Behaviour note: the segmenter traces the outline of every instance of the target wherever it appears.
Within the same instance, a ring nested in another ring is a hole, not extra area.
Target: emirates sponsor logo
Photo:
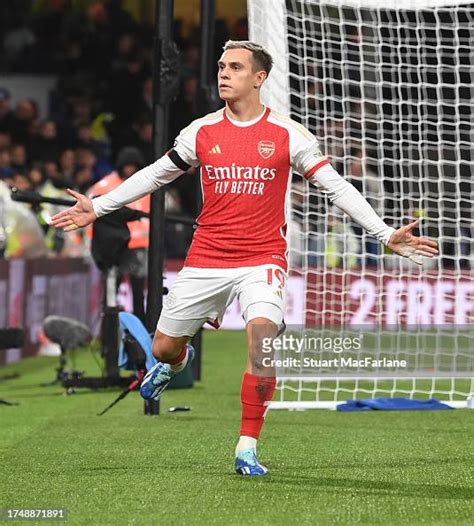
[[[265,140],[264,141],[260,141],[258,144],[258,151],[259,155],[265,159],[266,159],[270,158],[275,152],[275,143],[271,141]]]
[[[212,165],[203,165],[205,173],[204,181],[211,184],[215,194],[235,194],[258,195],[264,195],[265,184],[274,180],[277,174],[276,168],[270,168],[258,166],[238,166],[234,163],[230,166],[222,166],[216,167]]]
[[[277,172],[276,168],[270,168],[258,166],[239,166],[233,163],[229,166],[215,166],[208,164],[203,166],[206,172],[209,180],[224,180],[228,179],[239,180],[266,181],[270,181],[275,179]]]

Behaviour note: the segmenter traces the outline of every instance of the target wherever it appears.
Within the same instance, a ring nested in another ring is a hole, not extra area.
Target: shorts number
[[[272,285],[274,276],[279,283],[279,288],[284,288],[285,286],[285,275],[284,273],[281,269],[277,268],[276,269],[272,268],[268,268],[267,271],[267,284]]]

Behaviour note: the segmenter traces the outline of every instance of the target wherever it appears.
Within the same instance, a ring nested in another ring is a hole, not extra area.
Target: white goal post
[[[408,362],[406,367],[367,368],[361,363],[351,366],[329,361],[331,356],[341,358],[345,353],[323,352],[321,347],[306,350],[297,356],[317,365],[305,366],[303,360],[279,367],[277,392],[270,408],[333,408],[344,400],[377,397],[436,398],[455,407],[465,407],[474,394],[474,249],[473,245],[474,85],[474,1],[447,0],[248,0],[249,38],[265,46],[274,57],[274,68],[261,93],[268,106],[304,124],[319,140],[322,149],[340,174],[352,181],[389,225],[397,227],[413,219],[420,219],[420,233],[438,240],[440,255],[420,266],[387,252],[302,178],[294,177],[291,195],[289,233],[291,274],[305,281],[303,328],[289,328],[301,334],[308,328],[323,338],[365,337],[365,341],[351,358],[374,357]]]

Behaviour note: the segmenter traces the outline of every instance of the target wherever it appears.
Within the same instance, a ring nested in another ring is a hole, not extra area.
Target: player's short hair
[[[249,41],[241,40],[243,41],[228,40],[225,44],[223,48],[224,51],[231,49],[244,49],[249,50],[252,54],[253,59],[258,69],[263,69],[268,76],[272,68],[273,64],[273,59],[269,52],[262,46],[253,42]]]

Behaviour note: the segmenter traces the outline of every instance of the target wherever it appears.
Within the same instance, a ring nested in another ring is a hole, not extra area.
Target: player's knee
[[[166,362],[174,358],[179,353],[183,346],[186,342],[187,338],[177,338],[166,335],[157,331],[155,335],[153,340],[152,351],[153,356],[159,361]]]

